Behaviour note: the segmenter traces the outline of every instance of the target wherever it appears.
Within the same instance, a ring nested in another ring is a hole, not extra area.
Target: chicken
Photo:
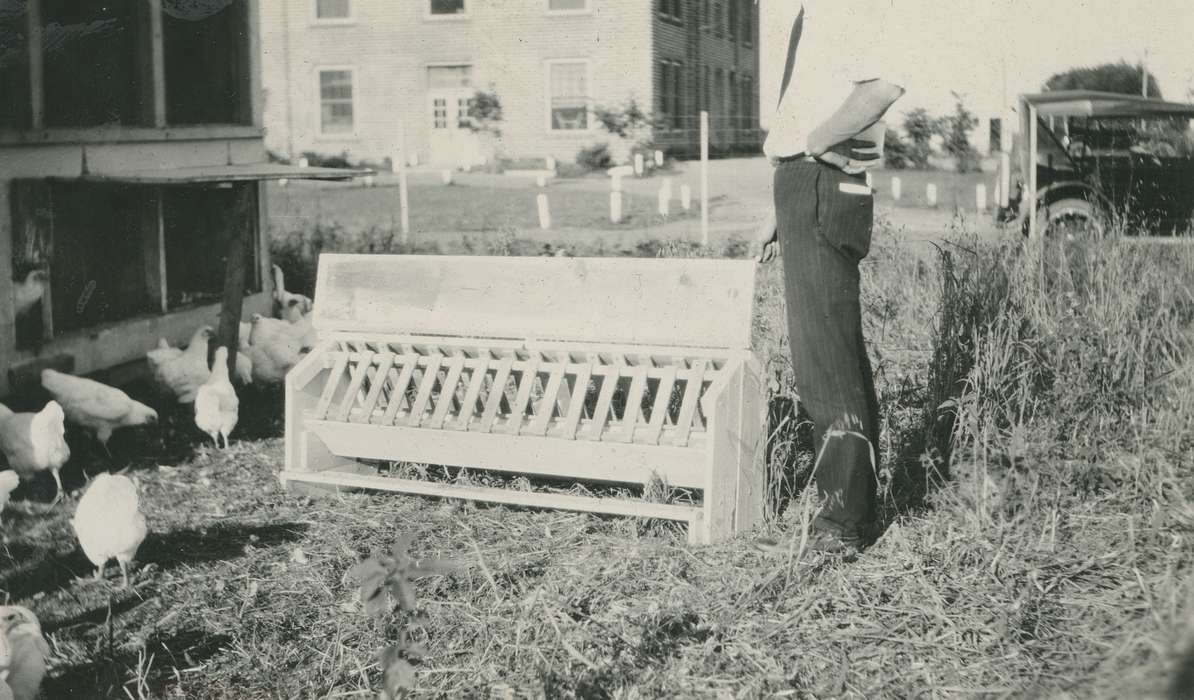
[[[293,323],[300,316],[309,312],[312,307],[312,302],[311,298],[301,294],[296,294],[286,291],[284,283],[284,277],[282,269],[276,263],[272,268],[274,279],[274,287],[273,296],[279,317]]]
[[[39,620],[29,609],[21,606],[0,606],[0,698],[10,697],[14,700],[35,700],[46,672],[46,658],[50,653],[50,649],[42,634]]]
[[[309,314],[303,316],[296,321],[292,322],[290,333],[298,341],[301,348],[305,351],[309,350],[319,343],[319,335],[313,325]]]
[[[84,553],[97,568],[96,579],[101,579],[108,559],[116,558],[121,570],[124,588],[128,586],[128,566],[148,532],[146,521],[140,510],[136,484],[126,476],[101,473],[91,483],[81,498],[71,523]]]
[[[196,425],[213,438],[218,448],[220,444],[220,436],[224,441],[224,448],[228,447],[228,437],[237,424],[239,403],[236,393],[229,379],[227,364],[228,348],[221,346],[216,350],[209,380],[198,389],[194,404]]]
[[[153,383],[161,390],[169,392],[169,387],[166,381],[162,368],[181,357],[183,353],[183,349],[170,346],[164,338],[159,338],[157,348],[146,353],[146,357]]]
[[[122,391],[92,380],[61,373],[51,369],[44,369],[41,374],[41,384],[61,406],[68,422],[92,430],[107,453],[107,441],[116,429],[157,423],[158,415],[152,408],[133,400]]]
[[[291,325],[282,321],[266,318],[259,314],[253,314],[253,341],[245,352],[253,363],[253,381],[269,384],[282,382],[291,368],[295,366],[302,354],[302,347],[294,336],[287,329]]]
[[[30,311],[43,297],[48,280],[46,271],[39,269],[33,269],[27,273],[24,279],[14,284],[14,293],[15,301],[14,306],[16,315],[21,316]]]
[[[285,320],[266,317],[259,314],[254,314],[250,325],[249,342],[250,347],[255,346],[267,346],[275,342],[278,338],[295,337],[294,325]]]
[[[203,326],[195,331],[185,351],[171,358],[167,357],[153,371],[155,377],[160,377],[160,383],[181,403],[193,403],[198,388],[210,377],[210,370],[207,362],[208,340],[214,334],[211,326]],[[151,352],[164,353],[164,348]]]
[[[2,517],[3,511],[13,491],[19,486],[20,480],[18,474],[13,470],[0,472],[0,524],[2,524]]]
[[[244,386],[252,383],[253,379],[252,374],[252,361],[247,352],[247,345],[237,352],[235,363],[235,373],[238,383]]]
[[[30,480],[39,472],[49,470],[54,479],[57,487],[55,504],[61,496],[62,487],[59,471],[70,457],[70,451],[65,440],[65,414],[60,404],[51,400],[39,413],[15,413],[0,403],[0,450],[5,456],[9,464],[22,480]]]

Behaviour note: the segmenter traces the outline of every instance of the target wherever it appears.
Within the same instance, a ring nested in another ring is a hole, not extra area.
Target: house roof
[[[197,166],[161,169],[108,170],[87,172],[80,176],[65,179],[89,181],[152,184],[189,184],[290,179],[327,180],[345,180],[374,174],[374,170],[318,167],[304,167],[275,163],[254,163],[248,164]]]
[[[1087,90],[1065,90],[1023,95],[1022,100],[1036,107],[1039,116],[1133,117],[1148,116],[1184,116],[1194,118],[1194,104],[1173,102],[1139,96]]]

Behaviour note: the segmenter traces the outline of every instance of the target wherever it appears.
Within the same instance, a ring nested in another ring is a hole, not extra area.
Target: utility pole
[[[1146,98],[1148,97],[1148,72],[1147,68],[1148,60],[1148,49],[1145,47],[1141,67],[1142,89],[1142,96]]]

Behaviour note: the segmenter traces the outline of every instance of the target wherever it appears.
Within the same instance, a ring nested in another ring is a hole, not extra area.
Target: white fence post
[[[938,205],[937,187],[934,183],[929,183],[926,187],[926,198],[929,206],[934,208]]]
[[[999,192],[998,198],[1000,206],[1004,208],[1009,207],[1010,187],[1010,154],[1006,152],[1000,153]]]
[[[657,167],[662,167],[664,163],[664,154],[662,150],[654,150],[654,162]]]
[[[537,204],[540,229],[546,230],[551,227],[551,220],[548,199],[546,194],[541,193],[537,195]]]
[[[641,177],[644,173],[644,160],[642,152],[634,154],[634,171],[636,176]]]
[[[891,188],[892,196],[895,201],[899,201],[901,198],[901,190],[902,182],[899,176],[893,176],[891,180]]]
[[[687,184],[682,184],[679,189],[681,206],[683,210],[687,212],[691,209],[691,187]]]
[[[622,218],[622,188],[620,176],[611,176],[610,207],[610,222],[616,224],[621,222]]]
[[[444,185],[452,185],[452,171],[449,169],[443,169],[441,172],[441,179]]]
[[[978,183],[976,186],[976,200],[977,210],[984,213],[987,209],[987,192],[985,183]]]
[[[658,211],[661,217],[668,217],[670,212],[670,193],[665,185],[661,185],[658,194]]]
[[[407,173],[407,166],[408,158],[405,127],[404,122],[398,120],[399,152],[394,158],[394,166],[397,171],[399,183],[400,224],[403,244],[408,244],[410,230]]]
[[[708,209],[709,187],[709,174],[708,170],[709,150],[709,115],[707,111],[700,111],[700,139],[701,177],[700,185],[701,207],[701,233],[702,245],[709,246],[709,213]]]

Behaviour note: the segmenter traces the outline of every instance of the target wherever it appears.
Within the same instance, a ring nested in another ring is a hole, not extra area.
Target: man
[[[870,545],[876,527],[879,417],[872,372],[863,341],[859,292],[859,263],[869,251],[873,220],[873,195],[864,173],[880,161],[884,114],[905,91],[888,75],[895,62],[883,52],[890,0],[842,3],[837,0],[805,0],[792,30],[779,105],[763,150],[774,165],[774,212],[760,230],[760,263],[773,260],[777,243],[783,260],[789,334],[797,391],[812,420],[817,454],[813,474],[823,506],[813,523],[812,546],[820,551],[850,553]]]

